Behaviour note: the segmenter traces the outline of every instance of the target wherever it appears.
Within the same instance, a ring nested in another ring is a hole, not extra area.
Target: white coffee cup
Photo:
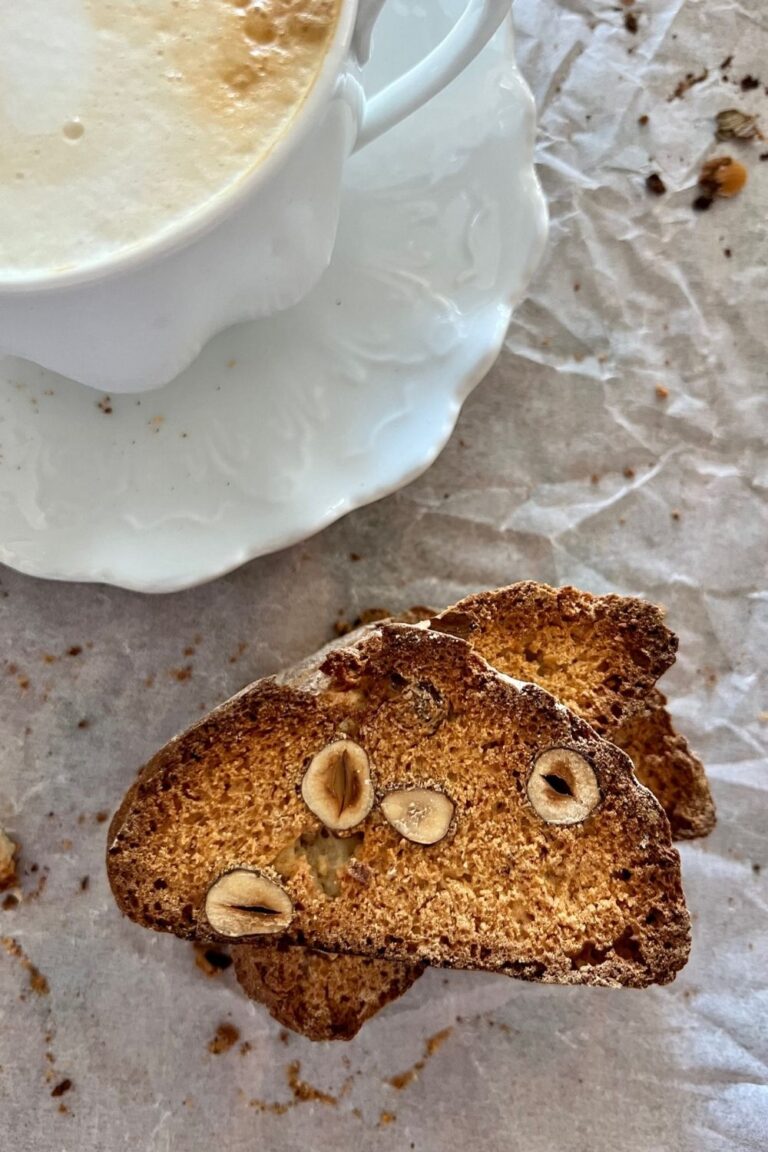
[[[347,158],[427,102],[466,67],[495,32],[511,8],[511,0],[470,0],[449,34],[422,62],[366,102],[359,74],[369,55],[373,26],[386,0],[342,0],[334,37],[317,78],[305,102],[270,154],[234,188],[213,198],[158,237],[85,267],[24,278],[0,277],[0,352],[22,357],[106,392],[138,392],[157,387],[177,376],[215,333],[234,323],[271,314],[294,305],[311,289],[331,260],[338,218],[342,169]]]

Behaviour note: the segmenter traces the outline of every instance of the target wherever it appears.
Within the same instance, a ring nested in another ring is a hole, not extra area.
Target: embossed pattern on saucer
[[[160,391],[109,398],[23,361],[0,358],[0,561],[29,574],[71,580],[101,581],[142,591],[169,591],[193,586],[313,533],[349,511],[394,490],[426,469],[446,442],[464,399],[489,368],[501,347],[512,308],[522,297],[541,256],[546,234],[546,211],[533,168],[534,109],[531,96],[515,67],[509,29],[503,29],[464,75],[418,114],[351,160],[347,170],[338,242],[331,266],[316,289],[300,305],[274,318],[235,326],[214,339],[184,376]],[[409,65],[440,37],[462,6],[462,0],[435,0],[417,11],[403,1],[387,4],[365,80],[374,89]]]

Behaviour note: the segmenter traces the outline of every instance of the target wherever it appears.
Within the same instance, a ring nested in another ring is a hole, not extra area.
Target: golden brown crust
[[[231,949],[238,981],[249,997],[263,1004],[278,1022],[312,1040],[348,1040],[353,1038],[365,1022],[391,1001],[403,995],[422,973],[424,966],[346,955],[320,953],[306,948],[279,943],[260,946],[238,945]]]
[[[570,588],[556,589],[528,582],[468,597],[433,618],[431,625],[465,637],[480,654],[502,673],[531,680],[553,694],[630,755],[639,779],[656,795],[668,815],[674,838],[684,839],[706,835],[715,825],[715,809],[703,766],[673,727],[664,698],[653,685],[674,660],[678,640],[664,626],[661,610],[643,601],[614,595],[599,597]]]
[[[688,920],[680,887],[679,860],[670,843],[668,822],[650,794],[637,784],[626,757],[546,693],[530,684],[520,689],[480,660],[462,640],[416,627],[384,625],[354,647],[331,652],[311,686],[301,690],[266,680],[249,688],[162,750],[141,774],[112,823],[108,865],[115,898],[126,913],[147,926],[202,940],[215,938],[203,912],[206,890],[221,872],[238,866],[270,870],[284,849],[318,830],[318,823],[300,799],[300,781],[309,758],[350,726],[372,760],[378,798],[392,787],[438,787],[456,803],[455,832],[428,849],[405,840],[375,810],[362,827],[352,866],[341,872],[338,895],[330,898],[304,863],[283,881],[296,911],[284,940],[326,950],[446,966],[485,968],[549,982],[643,985],[671,980],[688,956]],[[593,765],[603,800],[582,824],[563,827],[542,822],[527,800],[526,783],[534,758],[546,748],[563,745],[575,749]],[[446,720],[435,729],[421,727],[410,687],[423,686],[446,705]]]

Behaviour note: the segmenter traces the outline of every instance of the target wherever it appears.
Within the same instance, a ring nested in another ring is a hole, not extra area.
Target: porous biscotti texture
[[[674,660],[678,641],[664,625],[661,610],[642,600],[611,595],[599,597],[571,588],[556,589],[529,581],[468,597],[433,618],[432,626],[466,638],[489,663],[508,675],[533,681],[557,697],[630,756],[639,779],[655,794],[669,818],[674,838],[684,839],[708,834],[715,824],[715,810],[703,765],[673,728],[663,695],[653,685]]]
[[[417,626],[381,625],[351,647],[337,649],[297,688],[267,680],[250,687],[163,749],[145,768],[112,822],[108,858],[110,881],[122,911],[148,927],[199,940],[218,939],[205,911],[207,889],[233,867],[257,870],[281,885],[292,901],[293,917],[282,934],[284,942],[387,959],[494,970],[550,982],[643,986],[672,979],[688,957],[689,925],[667,819],[649,792],[638,785],[626,756],[540,688],[512,683],[479,658],[464,640]],[[354,850],[337,876],[337,893],[331,895],[303,854],[325,830],[301,798],[302,779],[315,754],[340,737],[351,737],[370,756],[377,805],[354,835]],[[585,822],[564,826],[543,821],[528,799],[527,784],[536,756],[551,748],[571,748],[593,766],[600,802]],[[445,838],[428,848],[405,839],[383,819],[378,803],[391,789],[418,788],[443,790],[455,803],[455,818]],[[438,703],[439,723],[425,723],[421,705],[424,693]],[[280,872],[287,853],[293,863]]]
[[[714,804],[703,765],[691,749],[686,739],[675,731],[665,697],[657,688],[648,695],[645,707],[612,733],[610,738],[631,757],[639,779],[656,795],[668,815],[674,838],[689,839],[706,836],[715,827],[716,817]]]
[[[277,944],[257,945],[235,945],[231,951],[238,980],[248,996],[264,1005],[278,1022],[312,1040],[348,1040],[354,1037],[365,1022],[388,1003],[404,994],[421,974],[425,966],[355,956],[323,953],[302,947]]]

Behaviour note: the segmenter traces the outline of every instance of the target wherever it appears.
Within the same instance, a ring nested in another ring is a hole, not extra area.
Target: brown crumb
[[[639,24],[637,15],[632,12],[626,12],[624,15],[624,24],[625,28],[629,33],[634,34],[638,33]]]
[[[79,888],[80,886],[80,891],[84,892],[88,890],[90,886],[90,877],[88,875],[81,877]]]
[[[18,897],[12,893],[8,893],[3,899],[2,903],[0,906],[4,911],[10,911],[14,910],[18,907],[20,902]]]
[[[240,1037],[239,1031],[234,1025],[227,1023],[222,1023],[218,1027],[214,1036],[209,1042],[207,1046],[208,1050],[211,1054],[217,1055],[225,1053],[231,1049],[238,1041]]]
[[[732,258],[733,253],[732,252],[731,248],[725,248],[723,251],[724,256],[729,259]]]
[[[236,650],[229,658],[229,664],[236,664],[240,658],[245,652],[248,646],[247,642],[240,642]]]
[[[73,1081],[69,1078],[63,1078],[51,1091],[51,1096],[55,1098],[61,1097],[71,1090],[73,1086]]]
[[[657,384],[655,388],[655,393],[656,397],[660,400],[666,400],[669,396],[669,389],[661,384]]]
[[[184,648],[183,653],[184,656],[189,657],[195,655],[196,649],[193,645],[189,645]]]
[[[233,964],[230,956],[216,948],[206,945],[196,943],[193,945],[195,956],[195,962],[198,968],[209,977],[213,977],[228,969]]]
[[[648,175],[645,182],[647,191],[654,195],[660,196],[665,194],[667,190],[666,186],[662,178],[656,171]]]
[[[590,482],[594,485],[599,484],[600,480],[600,476],[594,472],[590,478]]]
[[[250,1042],[245,1041],[241,1043],[239,1050],[240,1055],[246,1055],[252,1051],[252,1046]]]
[[[78,729],[83,730],[88,729],[90,725],[90,721],[86,718],[81,718],[83,719],[79,720],[77,725]]]
[[[705,81],[708,77],[709,73],[707,69],[699,74],[688,73],[677,85],[673,93],[668,99],[670,102],[676,99],[682,99],[691,88]]]
[[[178,668],[174,668],[170,670],[170,675],[179,682],[183,682],[188,680],[191,678],[193,670],[192,665],[188,664]]]
[[[100,810],[95,814],[95,819],[97,823],[102,824],[106,822],[109,818],[109,812],[105,810]]]
[[[628,479],[633,479],[636,474],[634,469],[630,466],[626,466],[623,470],[623,476]]]
[[[574,292],[579,292],[581,289],[581,285],[578,281],[573,284],[573,288]]]
[[[753,91],[761,86],[761,80],[747,73],[739,82],[739,86],[743,92]]]
[[[768,161],[768,152],[760,153],[759,160],[762,162]]]
[[[18,960],[28,975],[30,988],[36,995],[43,996],[48,995],[49,987],[47,979],[31,961],[16,940],[10,937],[1,937],[0,945],[8,955]]]
[[[725,71],[732,65],[733,61],[733,55],[728,55],[719,66],[721,71]]]
[[[279,1041],[284,1045],[288,1045],[290,1037],[288,1031],[285,1029],[280,1029],[278,1036]]]
[[[289,1064],[286,1071],[288,1084],[296,1102],[312,1101],[332,1105],[338,1104],[338,1098],[320,1090],[300,1079],[301,1064],[297,1059]]]
[[[349,552],[349,560],[354,563],[358,562],[362,559],[361,555],[355,552]]]
[[[761,863],[753,862],[752,866],[752,870],[754,874],[760,874],[761,870]]]
[[[76,657],[83,653],[83,649],[81,645],[75,644],[70,647],[67,651],[67,655],[71,657]]]
[[[649,115],[643,113],[638,119],[638,124],[643,127],[647,126],[650,120]]]
[[[439,1049],[453,1032],[453,1027],[447,1027],[427,1039],[424,1046],[424,1050],[422,1058],[416,1061],[412,1067],[401,1073],[397,1074],[386,1081],[390,1086],[398,1090],[402,1090],[413,1082],[424,1068],[429,1060]]]
[[[155,674],[150,674],[145,677],[144,683],[145,687],[150,688],[154,686],[155,680]]]
[[[379,1128],[390,1125],[396,1121],[396,1114],[389,1111],[382,1111],[380,1114],[378,1124]]]
[[[705,195],[711,199],[716,198],[733,198],[741,192],[747,182],[748,174],[744,165],[728,156],[718,156],[706,161],[702,167],[699,177],[699,185]]]
[[[671,510],[671,518],[676,521],[679,521],[681,518],[681,513],[677,510]]]
[[[113,409],[110,396],[103,396],[97,403],[97,407],[105,414],[113,414]]]

